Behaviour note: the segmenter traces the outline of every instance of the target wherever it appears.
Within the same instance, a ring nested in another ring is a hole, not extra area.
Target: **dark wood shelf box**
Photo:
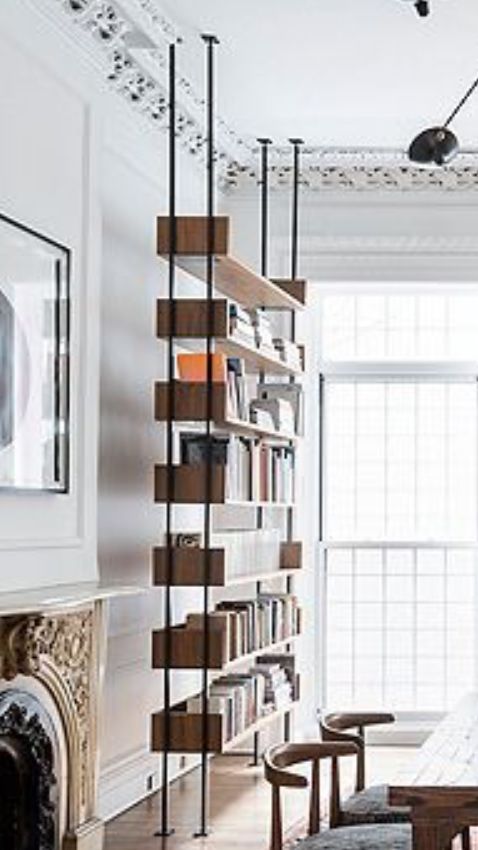
[[[204,549],[198,548],[182,548],[176,547],[171,550],[171,569],[170,582],[172,586],[203,586],[206,576],[206,553]],[[226,583],[225,554],[224,549],[210,549],[209,586],[224,587]],[[153,551],[153,582],[155,586],[166,586],[168,575],[168,547],[156,547]]]
[[[307,282],[303,279],[294,279],[273,278],[271,282],[302,304],[305,305],[307,292]]]
[[[246,307],[261,307],[286,310],[299,310],[303,308],[302,302],[290,294],[291,285],[295,285],[296,281],[285,281],[278,284],[261,276],[233,257],[229,255],[229,218],[220,216],[215,218],[214,247],[215,264],[214,275],[216,289]],[[182,216],[176,218],[176,264],[198,279],[205,281],[207,273],[205,258],[207,254],[208,240],[208,219],[203,216]],[[157,253],[167,259],[170,249],[170,222],[168,217],[157,217]]]
[[[178,299],[171,303],[168,299],[157,299],[157,337],[166,339],[170,334],[178,338],[192,339],[199,338],[206,338],[208,334],[209,310],[207,301],[203,299]],[[225,299],[215,299],[212,303],[212,337],[227,338],[229,329],[229,302]],[[175,315],[173,320],[173,302]]]
[[[170,631],[171,649],[171,669],[200,669],[204,663],[204,631],[181,625],[172,627]],[[211,628],[209,632],[209,668],[219,670],[228,663],[228,637],[226,629],[217,629]],[[164,669],[166,657],[166,629],[153,631],[152,638],[152,665],[154,669]]]
[[[194,714],[186,712],[186,704],[175,708],[170,711],[170,735],[169,748],[171,752],[182,753],[196,753],[202,751],[203,729],[203,721],[201,713]],[[221,753],[225,744],[225,735],[223,717],[218,714],[209,714],[208,719],[207,751],[213,753]],[[152,715],[151,731],[153,752],[161,752],[165,750],[165,715],[163,711]]]
[[[201,383],[178,381],[174,381],[173,421],[182,422],[205,421],[207,412],[207,384]],[[227,384],[214,382],[212,386],[212,408],[213,420],[218,423],[226,422],[227,400]],[[155,420],[160,421],[167,421],[168,417],[169,395],[169,382],[155,382],[154,406]]]
[[[283,542],[281,545],[281,569],[288,570],[300,570],[302,567],[302,541],[292,541],[290,542]]]
[[[206,465],[178,465],[173,467],[173,502],[180,504],[191,504],[204,503],[206,499]],[[225,467],[221,465],[213,465],[212,470],[211,504],[225,504]],[[168,470],[167,465],[155,465],[155,501],[161,503],[167,502],[168,484]]]

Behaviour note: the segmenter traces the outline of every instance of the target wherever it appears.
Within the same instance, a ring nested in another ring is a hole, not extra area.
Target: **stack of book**
[[[222,614],[227,616],[228,643],[231,660],[263,648],[298,634],[300,625],[300,614],[297,601],[297,597],[291,594],[279,594],[261,594],[256,599],[234,600],[224,600],[217,605],[213,615],[219,616]]]
[[[219,714],[223,716],[223,743],[225,743],[243,732],[264,714],[265,692],[265,681],[261,676],[250,673],[223,676],[216,680],[210,687],[208,706],[210,714]],[[187,700],[187,712],[192,713],[199,713],[202,708],[202,698],[198,696]]]
[[[302,369],[302,365],[301,350],[297,344],[288,340],[281,338],[274,338],[274,346],[281,360],[289,367],[298,371]]]
[[[213,536],[213,546],[224,549],[228,576],[232,578],[251,576],[268,572],[275,573],[280,569],[281,545],[281,534],[279,529],[262,529],[260,530],[252,530],[215,532]]]
[[[249,311],[255,334],[255,341],[256,345],[263,353],[273,357],[276,356],[276,352],[273,339],[271,323],[266,313],[263,310],[255,309]]]
[[[299,697],[299,681],[296,669],[296,656],[290,652],[280,652],[278,653],[268,653],[257,656],[256,661],[256,666],[261,665],[279,665],[284,671],[287,679],[291,686],[292,699],[296,701]]]
[[[269,711],[275,711],[282,710],[288,707],[293,700],[293,689],[288,677],[286,671],[279,663],[272,661],[260,661],[259,658],[255,665],[251,668],[251,672],[255,674],[263,677],[265,694],[264,698],[264,702]]]
[[[295,492],[295,455],[294,448],[289,446],[277,446],[261,443],[253,449],[253,471],[254,475],[253,484],[253,498],[260,502],[283,503],[293,503]]]
[[[295,453],[293,447],[267,444],[254,439],[239,436],[214,434],[210,439],[210,455],[213,463],[227,466],[225,498],[230,501],[244,501],[280,503],[290,503],[294,501],[294,481]],[[181,432],[180,437],[180,455],[182,464],[191,465],[205,465],[208,459],[209,443],[207,436],[197,432]]]
[[[262,594],[256,599],[234,600],[225,600],[219,603],[214,610],[209,613],[209,627],[211,631],[219,631],[224,634],[227,648],[226,663],[297,635],[300,629],[300,612],[296,596],[291,594]],[[189,613],[186,619],[186,629],[203,631],[204,627],[204,613]]]
[[[276,430],[282,433],[291,434],[295,434],[295,419],[294,410],[290,401],[280,397],[262,398],[254,399],[250,404],[250,419],[254,424],[262,425],[264,414],[268,416],[273,425]]]
[[[256,336],[250,313],[246,309],[235,303],[229,303],[229,332],[230,336],[235,338],[244,343],[250,346],[256,346]]]
[[[294,433],[298,435],[303,433],[303,389],[301,385],[297,383],[284,383],[262,382],[258,384],[257,390],[258,398],[264,401],[270,401],[274,399],[282,399],[292,406],[294,417]]]
[[[258,719],[279,710],[286,710],[294,700],[293,691],[286,668],[282,666],[280,655],[277,662],[260,661],[246,673],[224,675],[211,684],[208,699],[208,709],[210,714],[222,715],[223,720],[223,745],[250,728]],[[200,695],[187,700],[186,709],[188,713],[199,714],[202,710],[202,699]]]

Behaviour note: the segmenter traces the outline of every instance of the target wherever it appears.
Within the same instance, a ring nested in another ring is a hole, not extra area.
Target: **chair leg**
[[[461,840],[462,850],[471,850],[471,829],[472,828],[468,827],[462,831],[461,836]]]

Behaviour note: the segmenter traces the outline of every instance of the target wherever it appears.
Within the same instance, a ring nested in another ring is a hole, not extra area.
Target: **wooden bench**
[[[400,772],[396,780],[390,787],[390,802],[394,805],[406,805],[412,808],[411,818],[413,827],[413,850],[446,850],[455,835],[470,826],[478,825],[478,693],[473,693],[464,698],[457,707],[439,725],[407,768]]]

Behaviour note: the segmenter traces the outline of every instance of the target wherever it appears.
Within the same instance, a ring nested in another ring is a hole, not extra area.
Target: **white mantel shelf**
[[[96,601],[106,601],[110,599],[141,594],[146,592],[147,588],[139,586],[111,585],[86,582],[72,585],[62,585],[4,593],[0,593],[0,617],[33,614],[52,614],[71,610]]]

